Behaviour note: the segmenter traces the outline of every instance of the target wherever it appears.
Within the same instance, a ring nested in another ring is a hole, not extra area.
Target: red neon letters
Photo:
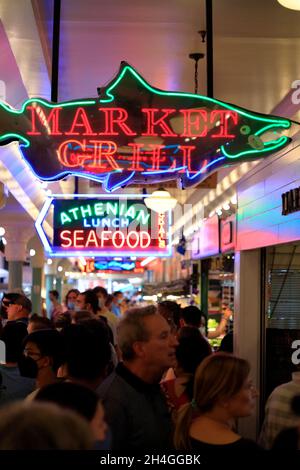
[[[204,137],[208,135],[208,131],[220,120],[218,133],[210,136],[216,138],[226,138],[235,136],[228,133],[228,126],[232,120],[235,125],[238,121],[238,116],[237,112],[230,110],[217,110],[209,111],[205,109],[182,109],[178,110],[174,109],[164,109],[142,108],[143,128],[140,135],[150,137],[185,137],[189,138],[196,137]],[[129,118],[127,110],[120,108],[98,108],[98,115],[90,117],[84,107],[74,107],[74,116],[67,129],[66,128],[67,123],[64,120],[64,108],[60,107],[52,108],[47,117],[44,112],[41,114],[39,106],[29,106],[26,108],[30,111],[31,125],[31,130],[27,132],[27,135],[41,135],[41,131],[38,130],[38,121],[45,127],[46,122],[49,135],[86,136],[117,136],[121,135],[136,136],[138,133],[131,128],[128,123]],[[171,122],[176,119],[176,124]]]
[[[56,151],[58,160],[65,168],[82,169],[100,174],[118,171],[157,172],[181,168],[178,172],[186,172],[193,173],[192,164],[192,154],[197,146],[186,144],[191,139],[226,139],[236,137],[228,130],[238,124],[238,113],[231,110],[186,109],[160,108],[145,108],[137,109],[136,113],[140,113],[139,119],[130,119],[127,109],[119,107],[96,107],[92,108],[80,106],[68,107],[56,107],[49,110],[42,107],[36,102],[27,107],[31,128],[27,132],[27,136],[38,136],[45,132],[50,136],[57,136]],[[171,160],[168,156],[170,152],[167,148],[165,139],[168,139],[169,147],[178,147]],[[152,141],[142,140],[152,137],[156,138]],[[136,127],[138,122],[139,129],[134,129],[134,122]],[[134,136],[138,136],[139,142],[135,141]],[[128,143],[128,137],[133,138]],[[184,139],[184,145],[179,143]]]
[[[69,140],[65,141],[59,146],[57,154],[60,162],[65,166],[71,168],[73,167],[84,166],[88,169],[97,169],[98,172],[104,172],[110,170],[121,170],[118,164],[113,157],[117,150],[117,145],[112,141],[105,141],[89,140],[83,139],[82,141],[76,140]]]
[[[62,248],[88,249],[101,248],[114,248],[120,250],[136,249],[137,247],[140,249],[147,249],[150,245],[151,241],[151,237],[149,233],[145,231],[129,231],[128,233],[117,230],[113,231],[107,230],[98,231],[94,230],[63,230],[60,234]]]
[[[165,222],[165,215],[164,213],[160,213],[158,217],[158,244],[159,248],[165,248],[166,246],[166,242],[165,237],[166,239]]]

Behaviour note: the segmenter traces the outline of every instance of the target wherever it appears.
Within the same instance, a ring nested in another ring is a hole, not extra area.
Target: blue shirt
[[[26,377],[21,377],[18,366],[10,367],[0,364],[0,373],[2,377],[2,384],[0,388],[0,406],[6,403],[17,400],[22,400],[35,389],[35,379],[31,379]]]
[[[112,304],[111,309],[112,313],[113,313],[119,317],[121,316],[121,312],[120,308],[117,304],[113,303]]]

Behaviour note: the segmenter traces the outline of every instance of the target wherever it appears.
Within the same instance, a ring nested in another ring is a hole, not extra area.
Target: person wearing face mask
[[[93,292],[97,295],[98,301],[98,305],[99,309],[98,311],[100,316],[105,317],[107,320],[108,325],[111,329],[113,334],[114,341],[114,345],[118,344],[117,343],[117,339],[116,328],[119,320],[117,316],[106,306],[106,303],[108,299],[108,293],[107,291],[104,287],[98,286],[93,289]]]
[[[119,291],[113,293],[112,311],[117,317],[121,317],[121,306],[123,299],[123,293]]]
[[[35,381],[31,378],[26,378],[21,376],[18,366],[18,361],[22,354],[23,348],[22,343],[27,334],[27,329],[25,323],[10,321],[4,326],[0,339],[5,343],[5,363],[0,363],[0,373],[2,377],[2,382],[0,394],[0,406],[9,402],[23,399],[35,389]]]
[[[80,293],[78,289],[71,289],[67,292],[65,300],[65,310],[63,311],[73,311],[75,310],[76,300],[78,296]]]
[[[102,314],[108,312],[109,310],[106,306],[106,301],[108,297],[108,293],[106,289],[104,287],[100,286],[96,286],[93,290],[93,291],[96,295],[98,299],[98,307]]]
[[[25,338],[23,344],[24,347],[23,354],[18,362],[19,371],[21,376],[33,378],[36,380],[36,390],[27,397],[28,401],[34,397],[38,390],[49,384],[57,382],[57,371],[63,362],[64,358],[63,353],[63,341],[61,335],[57,330],[48,330],[42,330],[34,331]]]

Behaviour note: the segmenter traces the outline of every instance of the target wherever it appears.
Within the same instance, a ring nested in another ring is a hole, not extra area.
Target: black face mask
[[[36,361],[34,361],[31,357],[23,355],[18,362],[19,372],[20,370],[20,375],[24,377],[36,379],[38,374],[38,367]]]

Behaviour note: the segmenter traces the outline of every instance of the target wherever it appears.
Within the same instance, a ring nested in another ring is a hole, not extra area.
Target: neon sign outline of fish
[[[0,145],[19,140],[19,147],[26,162],[38,178],[44,181],[58,180],[70,175],[84,177],[102,182],[106,191],[112,191],[130,184],[144,184],[179,179],[183,188],[192,186],[200,182],[220,167],[264,157],[285,147],[291,139],[286,136],[278,136],[276,130],[287,130],[292,124],[288,119],[256,113],[215,99],[195,94],[160,90],[151,86],[127,62],[122,62],[117,76],[104,88],[99,88],[99,98],[78,100],[62,103],[51,103],[43,99],[28,99],[19,111],[0,101]],[[272,131],[274,137],[266,140]]]

